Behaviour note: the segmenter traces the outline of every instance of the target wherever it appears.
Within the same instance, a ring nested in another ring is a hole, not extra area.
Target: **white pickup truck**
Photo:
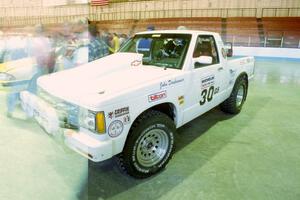
[[[168,31],[155,31],[138,33],[131,39],[116,53],[76,68],[44,76],[38,79],[39,90],[37,95],[26,92],[21,93],[22,105],[27,114],[34,117],[49,135],[61,134],[66,145],[80,154],[95,162],[103,161],[115,156],[119,164],[128,174],[137,178],[146,178],[158,172],[164,168],[172,156],[176,142],[175,139],[176,129],[220,104],[223,111],[233,114],[239,113],[246,99],[248,88],[248,81],[253,78],[254,70],[254,57],[248,57],[230,60],[227,59],[227,51],[218,33],[210,32],[179,30],[172,30]]]

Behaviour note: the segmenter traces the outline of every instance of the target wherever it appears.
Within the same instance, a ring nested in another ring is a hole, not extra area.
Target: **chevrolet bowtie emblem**
[[[140,60],[136,60],[132,62],[131,65],[132,66],[134,66],[135,67],[140,65],[141,63],[141,61]]]

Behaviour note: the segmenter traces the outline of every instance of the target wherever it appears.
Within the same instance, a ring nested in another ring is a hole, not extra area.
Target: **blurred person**
[[[14,36],[8,36],[4,38],[3,39],[3,45],[1,45],[3,49],[3,52],[1,60],[3,63],[21,59],[25,56],[25,52],[27,52],[26,45],[26,43],[24,37]],[[9,87],[9,91],[8,91],[6,100],[7,108],[7,117],[12,117],[12,113],[18,103],[19,99],[19,93],[17,89],[18,86],[13,85]]]
[[[73,67],[75,67],[86,63],[89,62],[89,51],[88,46],[90,42],[89,33],[89,22],[88,18],[84,17],[85,18],[80,18],[76,20],[75,25],[73,25],[73,29],[72,30],[74,34],[74,38],[71,41],[70,45],[68,46],[68,50],[70,54],[70,58],[73,64]]]
[[[88,18],[85,17],[83,18],[76,19],[74,23],[73,24],[72,31],[74,34],[76,38],[76,39],[81,40],[88,40],[89,36],[88,30],[89,22]]]
[[[35,26],[35,34],[32,40],[32,44],[31,49],[33,57],[35,57],[37,66],[37,72],[34,76],[35,78],[31,80],[31,85],[30,83],[29,89],[32,93],[36,93],[36,80],[39,76],[50,73],[52,72],[53,64],[54,64],[52,59],[53,55],[53,51],[52,46],[50,40],[45,34],[44,26],[41,24],[39,24]]]
[[[4,36],[4,34],[1,30],[0,32],[0,64],[3,63],[6,51],[6,40]]]
[[[152,39],[148,38],[144,38],[146,39],[141,39],[138,43],[138,52],[142,53],[146,56],[149,56],[150,52],[151,45],[152,41]],[[151,31],[155,30],[155,27],[153,25],[149,25],[148,27],[147,25],[147,31]]]
[[[80,48],[83,43],[78,37],[75,32],[73,32],[74,25],[68,22],[63,23],[63,24],[61,28],[62,32],[58,34],[57,35],[55,39],[55,48],[56,62],[55,71],[63,71],[61,70],[72,68],[78,65],[78,61],[74,55],[77,49]],[[84,57],[88,58],[87,57],[87,52],[86,55],[81,56]],[[81,34],[78,31],[77,34]],[[87,62],[87,58],[86,60],[85,62]],[[79,30],[78,28],[77,31]]]
[[[147,31],[154,31],[155,30],[155,26],[153,25],[148,25],[147,27]]]
[[[119,37],[120,48],[122,45],[123,45],[126,39],[125,40],[124,34],[120,34]]]
[[[89,26],[88,27],[89,22],[87,18],[80,18],[73,22],[68,23],[64,23],[62,28],[63,32],[64,41],[60,45],[56,46],[57,63],[56,67],[56,71],[59,71],[72,68],[89,62],[89,48],[90,38],[88,30]]]
[[[3,62],[6,62],[21,59],[27,56],[28,56],[26,52],[26,45],[27,43],[23,36],[17,35],[11,35],[7,37],[6,44],[5,46],[6,52]]]
[[[120,41],[117,34],[115,33],[113,33],[112,36],[111,45],[110,49],[109,49],[111,53],[115,53],[119,50],[120,46]]]
[[[108,30],[105,30],[101,32],[100,35],[100,39],[105,42],[105,43],[107,46],[111,46],[110,41],[111,41],[110,34],[106,31]]]
[[[53,55],[49,38],[45,36],[44,35],[44,28],[42,24],[37,24],[35,27],[35,34],[34,36],[29,43],[30,46],[27,48],[31,51],[30,54],[31,55],[35,58],[36,62],[36,71],[35,73],[29,82],[27,90],[32,93],[36,94],[37,90],[37,79],[41,76],[50,72],[53,68],[54,63],[53,62]],[[21,91],[16,90],[15,91],[13,86],[11,91],[9,92],[7,96],[7,117],[12,117],[15,108],[19,101],[19,92]]]
[[[98,33],[97,26],[94,24],[90,24],[89,27],[89,37],[90,39],[88,47],[88,53],[89,51],[88,58],[89,62],[96,60],[109,54],[109,50],[108,47],[103,40],[102,40],[98,37]]]
[[[97,28],[97,34],[98,32],[97,37],[97,39],[100,41],[101,45],[101,50],[100,57],[103,57],[109,55],[109,46],[104,39],[102,35],[103,35],[103,31],[99,31]]]
[[[120,39],[120,48],[127,42],[129,38],[128,37],[126,34],[121,34]]]

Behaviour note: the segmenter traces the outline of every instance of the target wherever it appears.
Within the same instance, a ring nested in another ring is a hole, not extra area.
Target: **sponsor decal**
[[[114,112],[109,112],[108,114],[108,118],[113,119],[114,117]]]
[[[124,126],[122,122],[123,121],[117,120],[113,121],[109,126],[108,133],[110,137],[116,137],[120,135],[123,131]]]
[[[202,79],[201,82],[201,88],[204,89],[209,88],[209,87],[214,85],[215,77],[214,75],[209,75],[211,76],[208,76]]]
[[[220,88],[218,86],[216,89],[215,87],[214,94],[214,95],[218,93],[219,93]]]
[[[148,100],[149,102],[153,102],[163,99],[167,97],[167,95],[166,91],[162,91],[154,94],[152,94],[148,96]]]
[[[129,114],[129,107],[122,107],[124,108],[116,109],[114,113],[114,114],[116,118],[124,115]]]
[[[120,108],[113,111],[112,112],[108,112],[108,118],[111,119],[121,117],[121,116],[129,114],[129,107],[122,107],[124,108]]]
[[[127,115],[123,117],[123,124],[126,125],[130,123],[130,115]]]
[[[241,60],[240,63],[240,65],[244,65],[246,63],[245,60]]]
[[[251,62],[251,59],[249,58],[245,59],[247,60],[242,60],[240,61],[240,65],[244,65]]]
[[[136,60],[132,62],[131,65],[131,66],[135,67],[139,66],[142,62],[141,60]]]
[[[164,81],[160,83],[160,89],[162,89],[166,87],[174,85],[180,83],[184,81],[183,77],[182,79],[176,79],[172,80]]]
[[[184,96],[179,96],[178,99],[179,105],[183,105],[184,103]]]

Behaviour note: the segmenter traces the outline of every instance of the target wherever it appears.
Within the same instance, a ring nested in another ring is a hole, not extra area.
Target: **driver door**
[[[186,122],[191,120],[206,112],[214,107],[220,103],[220,99],[219,95],[220,91],[222,78],[224,71],[225,71],[220,63],[219,53],[218,52],[216,43],[213,35],[200,35],[198,36],[193,56],[193,60],[192,64],[194,69],[191,75],[191,88],[187,102],[188,106],[184,116],[184,121]],[[198,58],[203,56],[212,58],[211,63],[207,64],[197,62],[193,62]]]

